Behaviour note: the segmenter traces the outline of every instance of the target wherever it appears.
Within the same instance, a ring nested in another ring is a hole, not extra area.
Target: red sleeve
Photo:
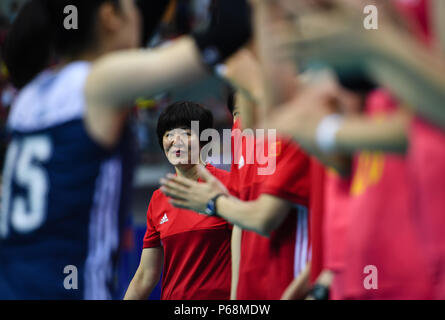
[[[266,178],[262,186],[260,194],[268,194],[273,195],[291,202],[308,206],[309,194],[309,178],[310,162],[309,158],[295,143],[283,140],[278,140],[269,146],[269,162],[273,155],[276,161],[275,164],[275,171]]]
[[[150,248],[157,247],[161,246],[160,235],[158,231],[156,229],[152,221],[152,212],[154,204],[155,200],[156,201],[155,197],[155,193],[154,193],[150,202],[149,205],[147,212],[147,227],[146,232],[144,236],[143,243],[143,248]]]
[[[323,264],[324,268],[335,271],[343,269],[346,262],[345,251],[346,238],[349,222],[349,206],[351,202],[350,192],[352,179],[351,177],[342,177],[333,172],[328,171],[326,175],[325,184],[325,207],[323,231],[324,236],[323,243]]]

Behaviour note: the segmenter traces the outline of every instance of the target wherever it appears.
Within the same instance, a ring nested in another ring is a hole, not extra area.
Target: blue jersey
[[[119,245],[119,237],[124,216],[128,211],[128,196],[131,188],[132,166],[132,142],[130,130],[126,129],[118,145],[109,150],[100,146],[91,139],[85,128],[84,119],[85,104],[84,91],[85,81],[90,69],[90,64],[83,62],[75,62],[58,71],[44,71],[22,90],[11,110],[8,122],[11,133],[11,141],[8,147],[3,174],[2,199],[0,218],[0,299],[111,299],[115,263]]]

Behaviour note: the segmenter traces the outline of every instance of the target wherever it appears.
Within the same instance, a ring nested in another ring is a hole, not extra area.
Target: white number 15
[[[25,138],[21,141],[13,141],[10,145],[7,152],[5,162],[5,167],[3,177],[3,190],[0,220],[0,236],[4,238],[8,236],[9,232],[9,213],[11,226],[16,232],[23,233],[28,233],[36,229],[42,225],[46,217],[46,208],[48,188],[48,177],[46,172],[41,163],[47,161],[51,155],[51,144],[48,136],[35,136]],[[11,193],[13,181],[18,186],[26,191],[22,194],[17,194]]]

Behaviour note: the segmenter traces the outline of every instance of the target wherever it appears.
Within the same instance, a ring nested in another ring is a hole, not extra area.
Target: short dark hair
[[[196,133],[200,136],[201,132],[206,129],[213,128],[213,116],[210,111],[198,103],[187,101],[179,101],[168,106],[161,114],[158,120],[157,127],[157,134],[159,143],[162,150],[164,150],[163,145],[163,136],[167,131],[179,128],[186,128],[191,129],[191,121],[199,121],[199,133]],[[202,145],[200,140],[200,147]]]

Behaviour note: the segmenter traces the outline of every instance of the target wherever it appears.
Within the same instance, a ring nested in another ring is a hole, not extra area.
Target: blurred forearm
[[[264,86],[264,98],[261,102],[262,108],[262,116],[267,120],[268,109],[274,106],[282,103],[290,99],[294,96],[296,89],[296,81],[297,69],[293,59],[283,59],[277,55],[277,49],[274,44],[278,38],[283,39],[289,37],[293,37],[296,29],[295,24],[286,17],[286,14],[280,6],[271,2],[263,1],[259,1],[254,8],[255,41],[262,69]]]
[[[239,272],[240,255],[241,235],[241,228],[234,226],[232,232],[231,244],[232,266],[231,289],[230,300],[236,300],[236,296]]]
[[[336,136],[336,141],[337,149],[344,153],[352,153],[358,150],[372,150],[396,152],[404,152],[407,146],[407,132],[410,119],[409,116],[401,112],[388,117],[377,120],[368,117],[360,116],[350,117],[346,118]]]

